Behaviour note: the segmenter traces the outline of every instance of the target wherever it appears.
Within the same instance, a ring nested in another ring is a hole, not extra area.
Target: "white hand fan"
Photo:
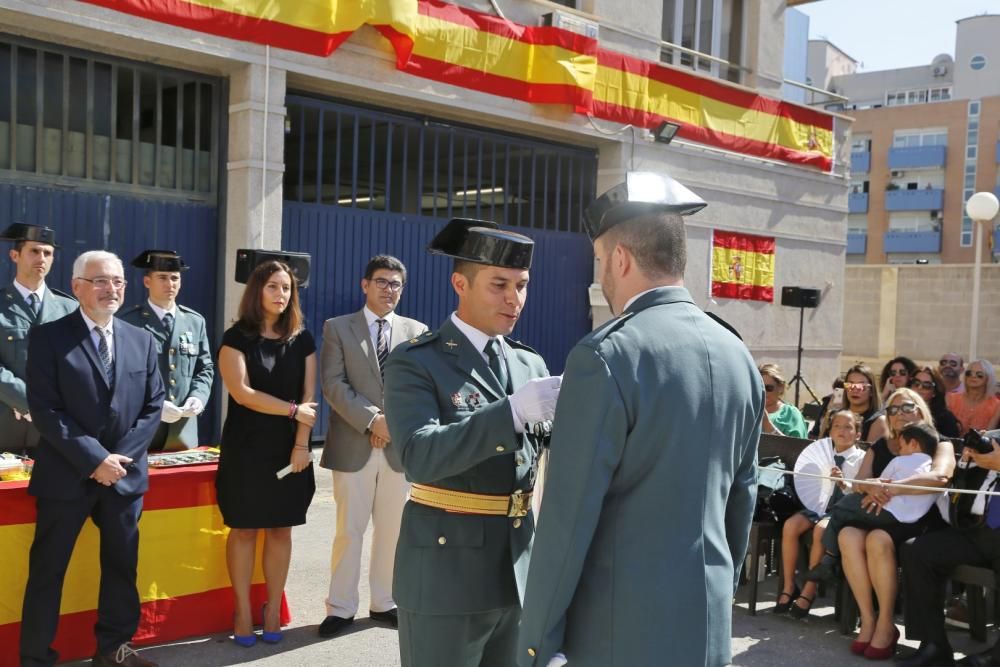
[[[794,476],[794,486],[800,501],[805,508],[821,515],[826,511],[826,506],[833,492],[834,482],[830,480],[799,476]],[[829,475],[831,468],[835,466],[832,442],[828,437],[809,445],[798,457],[794,467],[795,472],[802,472],[815,475]]]

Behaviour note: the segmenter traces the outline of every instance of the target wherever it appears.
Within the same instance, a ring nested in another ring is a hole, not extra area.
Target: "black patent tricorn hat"
[[[681,215],[689,215],[701,210],[708,204],[703,199],[671,177],[653,172],[627,172],[625,181],[608,190],[584,211],[584,226],[592,241],[617,224],[646,213],[655,212],[675,213]]]
[[[528,237],[518,233],[502,230],[494,222],[470,219],[456,218],[448,222],[431,241],[427,248],[430,253],[444,255],[467,261],[506,268],[529,269],[531,264],[534,245],[534,241]]]
[[[0,235],[0,240],[13,241],[29,241],[51,245],[54,247],[58,247],[55,241],[55,230],[51,228],[43,226],[20,223],[13,223],[6,228]]]
[[[146,271],[177,272],[185,271],[190,267],[184,263],[183,259],[175,251],[159,250],[145,250],[131,262],[132,266]]]

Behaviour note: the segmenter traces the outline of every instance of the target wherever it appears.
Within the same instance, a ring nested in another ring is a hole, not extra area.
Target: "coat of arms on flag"
[[[716,297],[773,302],[775,242],[775,238],[732,232],[713,230],[713,237],[711,267],[711,296]]]

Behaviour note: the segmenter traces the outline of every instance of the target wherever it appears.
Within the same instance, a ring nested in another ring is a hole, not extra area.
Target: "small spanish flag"
[[[711,295],[716,297],[773,302],[775,243],[775,238],[732,232],[713,230],[713,237],[711,272]]]

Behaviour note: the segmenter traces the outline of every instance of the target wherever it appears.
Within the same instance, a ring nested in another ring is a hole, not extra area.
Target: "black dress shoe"
[[[319,636],[325,638],[333,637],[345,628],[354,622],[354,617],[346,618],[334,616],[327,616],[320,625],[318,631]]]
[[[896,660],[898,667],[951,667],[955,664],[953,658],[951,647],[947,645],[942,645],[929,642],[922,642],[918,650],[914,653],[904,658]]]
[[[397,609],[395,608],[389,610],[380,612],[372,611],[369,612],[369,616],[372,621],[384,623],[390,625],[395,628],[398,628],[398,620]]]
[[[1000,667],[1000,661],[996,660],[993,655],[993,649],[985,652],[967,656],[955,664],[961,667]]]
[[[802,577],[807,581],[819,582],[822,581],[832,582],[837,580],[838,575],[839,559],[829,554],[822,556],[821,562],[805,573]]]

